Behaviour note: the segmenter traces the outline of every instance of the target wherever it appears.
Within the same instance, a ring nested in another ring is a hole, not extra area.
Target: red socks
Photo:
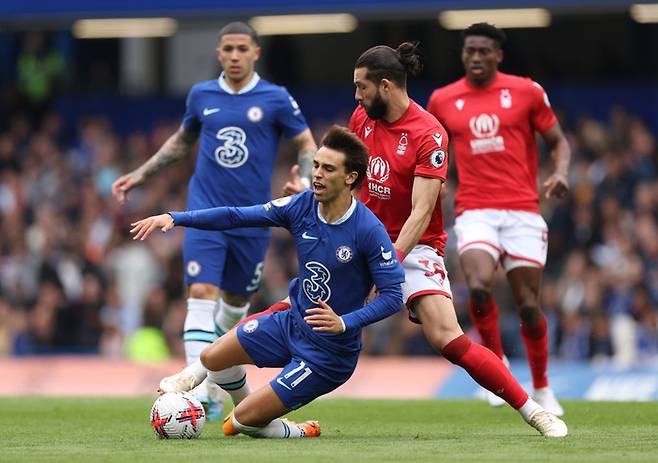
[[[536,326],[531,326],[521,321],[521,335],[527,351],[528,360],[532,376],[533,386],[536,390],[548,386],[547,368],[548,360],[548,342],[547,323],[545,317],[542,317]]]
[[[485,303],[476,305],[469,297],[468,304],[469,312],[472,320],[478,331],[482,339],[482,343],[500,358],[504,356],[498,323],[498,307],[494,299],[491,296]]]
[[[474,343],[465,335],[461,335],[450,342],[441,351],[444,357],[453,363],[464,368],[473,379],[484,388],[493,392],[501,397],[515,409],[519,409],[528,399],[528,395],[497,356],[490,350],[478,344]]]

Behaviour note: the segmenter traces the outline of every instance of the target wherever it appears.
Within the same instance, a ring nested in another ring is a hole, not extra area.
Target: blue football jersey
[[[221,75],[218,79],[200,83],[193,86],[188,95],[183,123],[185,130],[199,134],[199,149],[194,173],[189,183],[188,196],[188,209],[192,210],[220,206],[244,206],[265,203],[271,199],[271,180],[281,135],[291,139],[309,127],[296,102],[284,87],[275,85],[255,75],[251,82],[237,93],[232,92]],[[243,236],[268,236],[268,229],[256,229],[232,231]]]
[[[350,208],[341,219],[333,223],[326,223],[319,214],[319,205],[310,189],[297,195],[278,199],[263,205],[248,207],[223,207],[189,212],[172,212],[175,224],[210,230],[221,230],[238,227],[277,226],[288,228],[294,238],[298,254],[299,274],[290,284],[291,310],[297,322],[314,343],[336,351],[356,352],[361,349],[361,328],[394,313],[402,308],[401,284],[404,280],[404,272],[396,257],[393,245],[383,225],[370,210],[355,198]],[[314,332],[303,319],[307,308],[318,307],[318,300],[324,300],[343,319],[347,330],[339,335]],[[364,302],[374,284],[378,288],[380,296],[364,307]]]

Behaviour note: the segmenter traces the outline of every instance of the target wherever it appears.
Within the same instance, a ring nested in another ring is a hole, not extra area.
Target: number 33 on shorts
[[[445,271],[441,268],[440,264],[436,262],[432,262],[427,259],[421,259],[417,261],[421,265],[428,270],[424,274],[426,277],[431,278],[437,275],[442,282],[445,278]]]

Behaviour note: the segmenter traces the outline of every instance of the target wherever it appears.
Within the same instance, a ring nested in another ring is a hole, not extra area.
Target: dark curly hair
[[[345,159],[344,164],[346,172],[357,172],[358,176],[356,181],[351,185],[351,189],[358,187],[366,175],[368,160],[368,149],[361,139],[344,126],[334,125],[325,133],[321,142],[321,146],[344,153]]]
[[[502,48],[506,40],[506,35],[502,30],[489,23],[482,22],[473,24],[461,32],[461,36],[463,41],[469,36],[482,36],[490,38],[496,43],[499,48]]]
[[[377,84],[384,78],[391,80],[403,88],[406,88],[406,82],[408,74],[415,76],[419,74],[423,67],[418,50],[419,42],[404,42],[398,46],[395,50],[390,47],[382,45],[373,47],[365,51],[355,62],[355,68],[366,68],[368,71],[366,75],[367,79]]]

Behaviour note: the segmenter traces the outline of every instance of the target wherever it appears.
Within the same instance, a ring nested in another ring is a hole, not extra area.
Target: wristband
[[[404,259],[405,259],[406,255],[405,253],[398,248],[394,247],[397,259],[401,264]]]

